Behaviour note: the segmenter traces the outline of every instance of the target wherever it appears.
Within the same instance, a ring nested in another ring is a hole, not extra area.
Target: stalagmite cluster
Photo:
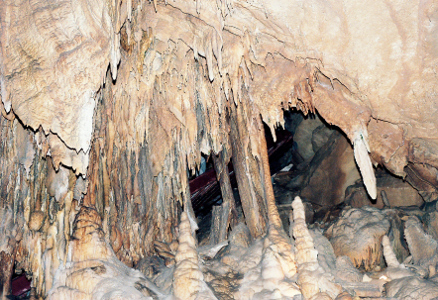
[[[47,299],[153,299],[152,296],[158,296],[163,297],[163,295],[156,286],[147,279],[141,272],[129,268],[118,260],[110,246],[105,242],[101,224],[101,220],[95,209],[82,206],[76,217],[73,224],[73,230],[72,239],[67,246],[68,248],[65,263],[56,270],[52,287],[47,294]]]
[[[120,0],[36,1],[4,0],[0,7],[0,296],[39,299],[337,299],[380,297],[427,299],[437,297],[438,229],[438,136],[437,129],[438,59],[438,6],[432,1],[385,1],[265,0],[169,1]],[[274,172],[272,162],[280,152],[287,153],[287,170],[283,165]],[[204,181],[199,167],[202,160],[212,177]],[[287,142],[279,131],[280,127],[289,132]]]

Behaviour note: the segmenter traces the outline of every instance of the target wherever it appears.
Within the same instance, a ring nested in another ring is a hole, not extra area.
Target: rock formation
[[[381,240],[387,234],[399,260],[411,255],[416,279],[399,289],[394,281],[387,284],[388,295],[407,295],[415,282],[435,292],[433,277],[436,269],[436,226],[433,202],[438,199],[437,66],[438,6],[432,1],[332,1],[316,0],[244,1],[240,0],[194,1],[124,0],[32,1],[4,0],[0,6],[0,284],[3,299],[12,292],[14,274],[25,274],[31,281],[32,297],[57,298],[110,299],[119,297],[152,298],[240,297],[266,299],[305,297],[333,298],[345,292],[371,298],[367,283],[351,285],[321,271],[337,259],[326,257],[326,265],[320,264],[310,232],[305,222],[304,207],[326,203],[343,217],[331,224],[332,210],[315,209],[316,223],[332,243],[336,256],[349,256],[355,266],[370,271],[385,267]],[[304,206],[294,201],[293,238],[286,235],[275,201],[265,135],[271,135],[276,142],[276,127],[285,126],[285,112],[319,116],[322,125],[338,129],[336,140],[324,136],[325,129],[312,135],[313,144],[297,170],[303,172],[310,161],[319,161],[322,168],[311,174],[336,178],[310,200],[314,187],[324,179],[295,181],[309,202]],[[211,157],[220,187],[222,203],[212,211],[213,220],[209,225],[208,255],[196,247],[197,216],[191,204],[190,179],[204,157]],[[357,180],[373,202],[381,192],[375,173],[384,169],[408,182],[422,198],[404,202],[405,209],[394,208],[394,196],[388,193],[390,208],[342,208],[346,188]],[[345,224],[352,224],[356,253],[346,240]],[[189,261],[180,256],[184,248],[192,254]],[[338,157],[318,157],[319,153],[337,153]],[[419,241],[427,242],[430,248],[418,249]],[[190,282],[189,292],[179,289],[186,282]],[[381,296],[380,280],[373,292]],[[194,272],[190,276],[183,271],[187,266]],[[371,227],[360,220],[376,221]],[[229,175],[234,176],[237,186],[233,186]],[[132,267],[142,268],[149,277]]]

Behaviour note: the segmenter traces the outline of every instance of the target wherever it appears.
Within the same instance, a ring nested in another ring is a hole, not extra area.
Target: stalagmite
[[[119,299],[122,297],[125,299],[153,299],[152,296],[157,297],[164,297],[160,290],[152,283],[144,277],[142,273],[136,270],[128,268],[116,258],[113,251],[103,239],[103,233],[101,229],[101,220],[95,209],[89,208],[83,206],[75,218],[72,239],[69,243],[66,264],[61,264],[56,272],[55,280],[52,289],[48,292],[47,299]]]
[[[176,264],[173,276],[173,294],[178,300],[188,299],[186,300],[195,299],[205,299],[218,300],[204,281],[204,277],[200,269],[198,254],[196,248],[196,242],[191,233],[191,226],[186,212],[182,212],[179,230],[179,243],[175,258]]]
[[[393,250],[388,237],[387,235],[384,235],[382,239],[382,243],[385,260],[388,267],[398,268],[399,267],[403,267],[398,261]]]
[[[387,292],[395,297],[424,297],[436,292],[437,244],[432,211],[428,211],[438,196],[438,134],[437,127],[438,61],[437,50],[438,14],[434,1],[300,1],[278,0],[159,1],[127,0],[28,1],[4,0],[0,6],[0,267],[1,298],[9,295],[13,271],[28,276],[35,298],[146,298],[215,299],[207,283],[213,282],[222,297],[291,298],[301,292],[306,297],[335,298],[340,290],[327,270],[335,261],[330,253],[317,259],[317,234],[313,241],[305,222],[301,200],[295,200],[291,239],[285,233],[273,190],[264,126],[276,141],[276,128],[285,126],[285,110],[305,115],[318,113],[322,124],[338,128],[351,142],[355,159],[369,196],[376,199],[376,175],[388,170],[414,186],[416,208],[395,209],[388,192],[392,210],[341,208],[344,189],[327,200],[321,187],[321,199],[334,205],[322,221],[339,219],[330,224],[321,221],[320,202],[305,198],[319,226],[333,245],[337,266],[355,276],[355,282],[341,282],[349,292],[380,298],[381,289],[366,290],[350,263],[381,276],[384,252],[389,268],[401,269],[395,258],[401,261],[411,252],[413,264],[403,263],[416,276],[395,279],[388,275]],[[203,156],[220,154],[216,167],[222,191],[222,208],[214,208],[211,241],[199,260],[196,245],[197,216],[191,208],[190,185],[187,170],[195,170]],[[337,171],[343,185],[359,178],[352,162],[350,172]],[[231,160],[238,191],[228,177],[227,164]],[[151,279],[130,267],[146,265]],[[301,172],[306,167],[295,163],[289,174]],[[334,166],[327,160],[325,172],[331,177]],[[388,247],[386,236],[391,240],[395,257]],[[407,249],[401,234],[404,221]],[[415,283],[425,288],[415,295]],[[409,207],[414,197],[403,202]],[[310,184],[306,193],[314,193]]]
[[[246,271],[235,299],[288,299],[301,294],[299,287],[292,281],[296,272],[296,265],[292,245],[281,238],[274,226],[269,232],[267,237],[260,241],[262,248],[262,254],[259,263]],[[245,261],[247,257],[243,256],[241,259]]]
[[[300,198],[296,197],[292,203],[293,211],[293,235],[295,239],[296,251],[296,257],[298,269],[298,282],[301,291],[306,299],[310,299],[320,293],[327,293],[333,300],[342,291],[342,287],[334,282],[334,278],[331,274],[325,273],[319,265],[317,258],[318,253],[314,247],[313,240],[307,228],[305,221],[305,214],[303,205]]]
[[[380,278],[389,281],[402,278],[417,275],[411,271],[403,264],[399,263],[397,259],[389,239],[386,234],[382,239],[383,252],[386,264],[387,264],[387,268],[380,274]]]

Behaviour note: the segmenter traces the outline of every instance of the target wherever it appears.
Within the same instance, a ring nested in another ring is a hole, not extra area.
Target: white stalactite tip
[[[360,172],[362,176],[366,189],[368,193],[372,199],[376,199],[377,195],[376,180],[373,167],[370,158],[366,140],[365,139],[367,135],[359,132],[353,140],[354,156]]]

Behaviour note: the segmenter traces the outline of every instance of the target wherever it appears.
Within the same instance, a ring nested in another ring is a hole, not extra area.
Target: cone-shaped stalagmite
[[[179,300],[203,299],[210,300],[217,300],[213,293],[204,281],[204,277],[200,269],[198,255],[196,248],[196,243],[195,239],[192,235],[190,223],[186,212],[182,212],[179,228],[179,243],[175,258],[176,264],[173,276],[173,295]]]
[[[334,282],[334,278],[330,273],[325,273],[319,265],[317,258],[318,253],[313,244],[313,240],[307,228],[305,221],[305,216],[304,207],[300,198],[296,197],[292,203],[293,211],[293,234],[295,239],[296,251],[296,256],[298,268],[298,283],[303,294],[306,299],[309,299],[319,293],[324,292],[334,299],[342,291],[342,287]]]

